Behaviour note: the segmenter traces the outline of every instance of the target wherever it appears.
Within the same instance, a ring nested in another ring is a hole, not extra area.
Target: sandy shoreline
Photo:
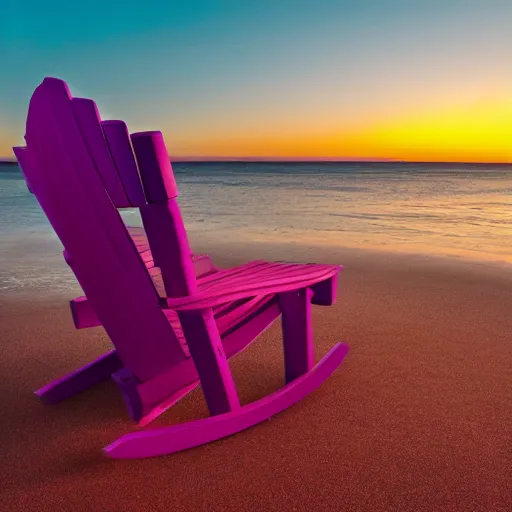
[[[197,252],[210,252],[220,264],[228,266],[257,258],[343,263],[338,304],[334,307],[313,309],[318,358],[336,342],[345,340],[352,348],[341,368],[314,394],[275,418],[235,436],[189,451],[162,458],[137,461],[112,461],[101,457],[101,448],[132,428],[114,384],[106,383],[55,407],[42,406],[31,392],[39,386],[104,352],[110,345],[101,329],[74,331],[66,303],[74,294],[0,294],[1,391],[4,414],[0,417],[2,468],[0,510],[74,511],[161,510],[183,511],[316,510],[506,511],[512,506],[510,481],[512,422],[512,314],[512,272],[505,267],[457,261],[348,250],[288,245],[218,246],[192,244]],[[281,329],[277,323],[247,350],[231,361],[243,404],[263,396],[282,385]],[[158,420],[161,425],[207,415],[199,389]]]

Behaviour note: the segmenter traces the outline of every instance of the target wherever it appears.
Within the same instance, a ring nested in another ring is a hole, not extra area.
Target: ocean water
[[[180,163],[173,166],[180,191],[180,204],[191,240],[225,241],[290,242],[375,249],[387,251],[446,256],[512,264],[512,165],[495,166],[455,164],[349,163]],[[61,257],[61,246],[33,195],[29,194],[18,168],[0,165],[0,291],[41,287],[58,290],[75,286],[74,278]],[[125,210],[122,214],[127,224],[141,225],[137,210]]]

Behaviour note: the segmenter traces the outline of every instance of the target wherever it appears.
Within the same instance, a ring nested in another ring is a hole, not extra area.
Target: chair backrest
[[[159,297],[151,278],[126,228],[117,208],[147,206],[146,193],[134,156],[126,125],[121,121],[101,122],[96,106],[91,100],[72,97],[64,81],[53,78],[45,78],[35,91],[30,102],[26,128],[27,148],[14,148],[28,186],[35,195],[64,247],[74,274],[116,348],[125,367],[129,369],[142,381],[152,378],[186,357],[180,344],[160,306]],[[182,269],[176,268],[178,279]]]

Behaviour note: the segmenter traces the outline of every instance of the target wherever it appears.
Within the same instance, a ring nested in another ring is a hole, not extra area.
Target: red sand
[[[167,457],[128,461],[114,461],[101,457],[101,448],[132,428],[114,384],[108,382],[57,406],[42,406],[31,392],[37,387],[103,352],[110,344],[100,328],[76,332],[72,325],[66,298],[12,295],[0,296],[1,394],[3,413],[0,420],[0,511],[121,511],[136,510],[173,511],[512,511],[512,314],[512,272],[475,264],[341,250],[328,252],[300,247],[235,248],[223,261],[231,264],[260,257],[344,263],[338,305],[313,310],[318,357],[337,341],[346,340],[352,348],[341,368],[314,394],[268,422],[218,442]],[[279,324],[275,325],[246,351],[231,361],[244,404],[276,389],[282,384],[282,360]],[[158,420],[158,424],[183,421],[208,414],[198,389]]]

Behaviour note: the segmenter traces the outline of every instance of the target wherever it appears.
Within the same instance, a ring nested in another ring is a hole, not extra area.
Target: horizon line
[[[336,158],[308,157],[304,158],[282,157],[203,157],[181,156],[172,157],[169,155],[171,163],[207,163],[211,162],[228,163],[242,163],[246,162],[251,163],[326,163],[382,163],[427,164],[466,164],[489,165],[512,165],[512,161],[494,162],[477,161],[439,160],[432,161],[426,160],[408,160],[388,158]],[[0,164],[18,164],[16,158],[0,157]]]

